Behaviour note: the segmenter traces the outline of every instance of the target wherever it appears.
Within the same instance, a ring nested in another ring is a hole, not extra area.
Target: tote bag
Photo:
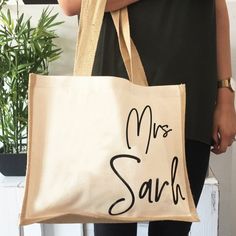
[[[42,223],[131,222],[163,220],[198,221],[188,179],[185,158],[184,126],[185,120],[185,85],[147,86],[147,82],[143,67],[135,46],[130,38],[128,14],[126,8],[112,14],[118,37],[121,52],[130,80],[114,77],[90,77],[106,2],[102,0],[83,0],[82,4],[81,15],[75,65],[75,74],[80,76],[46,76],[31,74],[29,84],[29,121],[28,158],[24,199],[20,219],[20,224]]]

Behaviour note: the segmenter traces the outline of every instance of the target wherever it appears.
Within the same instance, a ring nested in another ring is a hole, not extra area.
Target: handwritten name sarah
[[[126,188],[130,197],[129,199],[124,197],[117,200],[109,207],[108,213],[114,216],[123,214],[129,211],[135,204],[137,198],[145,200],[152,204],[159,202],[164,191],[169,189],[172,193],[172,199],[174,204],[177,205],[180,199],[185,200],[185,198],[182,193],[181,186],[177,183],[176,178],[177,173],[178,169],[178,164],[179,160],[177,156],[174,156],[170,167],[170,178],[161,183],[160,178],[152,179],[149,178],[140,185],[138,193],[134,192],[129,183],[128,180],[124,179],[115,167],[114,162],[124,158],[133,160],[140,164],[143,162],[139,157],[127,154],[121,154],[112,157],[110,161],[110,166],[112,170]],[[157,139],[158,133],[162,132],[162,137],[167,139],[168,133],[172,131],[167,124],[163,125],[157,125],[157,123],[153,123],[153,113],[151,107],[147,105],[142,112],[140,116],[136,108],[132,108],[128,115],[126,126],[126,137],[127,147],[131,150],[130,141],[130,126],[131,118],[134,114],[137,124],[137,136],[140,136],[141,132],[141,126],[145,125],[149,131],[147,138],[147,143],[143,145],[145,145],[145,154],[148,154],[151,138]],[[127,201],[127,208],[121,211],[117,211],[116,208],[120,209],[116,206]],[[148,116],[147,123],[143,124],[144,115]]]
[[[178,166],[178,157],[174,157],[172,161],[170,177],[170,181],[167,180],[162,183],[161,184],[159,178],[158,178],[154,181],[150,179],[142,183],[139,189],[138,198],[141,199],[147,198],[148,203],[155,203],[159,201],[164,190],[168,187],[171,189],[173,202],[176,205],[179,201],[179,196],[182,200],[186,200],[182,193],[181,188],[179,184],[176,184],[176,177]],[[116,201],[110,206],[109,210],[109,214],[114,216],[123,214],[128,211],[135,205],[135,201],[136,199],[135,194],[129,184],[120,174],[115,167],[114,164],[115,161],[122,158],[127,158],[135,160],[136,162],[140,164],[142,160],[137,157],[130,155],[117,155],[112,158],[110,162],[111,167],[113,171],[125,186],[130,195],[131,200],[127,200],[126,198],[121,198]],[[130,202],[128,207],[124,210],[120,212],[114,212],[114,209],[119,203],[127,201],[129,201]],[[153,191],[155,192],[154,196],[155,196],[153,200],[153,197],[152,199]]]

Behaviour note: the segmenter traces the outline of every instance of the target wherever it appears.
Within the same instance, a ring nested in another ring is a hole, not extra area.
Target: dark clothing
[[[208,166],[209,161],[210,149],[210,145],[201,142],[190,140],[186,140],[186,156],[187,166],[190,184],[194,199],[196,205],[201,193],[205,178]],[[165,221],[156,221],[149,223],[149,236],[187,236],[191,226],[191,223],[187,222]],[[136,236],[137,228],[137,223],[128,223],[126,224],[94,224],[95,236]]]
[[[187,87],[186,128],[186,138],[195,140],[210,144],[212,135],[212,125],[214,106],[216,98],[217,86],[216,51],[215,8],[215,0],[140,0],[142,1],[129,6],[129,14],[131,29],[131,35],[137,47],[146,72],[149,86],[185,83]],[[95,61],[93,75],[110,75],[128,78],[120,55],[116,33],[109,12],[105,16]]]
[[[195,203],[197,203],[203,186],[209,160],[212,131],[213,114],[217,91],[216,35],[215,18],[215,0],[140,0],[142,1],[129,6],[129,14],[131,31],[131,35],[138,50],[146,72],[149,86],[161,85],[178,84],[185,83],[187,96],[186,105],[186,149],[187,167],[192,191]],[[106,14],[105,16],[97,50],[93,72],[94,75],[108,75],[128,78],[119,50],[118,41],[110,14]],[[192,223],[169,221],[157,221],[149,223],[149,236],[187,236]],[[133,223],[131,224],[95,224],[95,236],[136,236],[137,224]]]

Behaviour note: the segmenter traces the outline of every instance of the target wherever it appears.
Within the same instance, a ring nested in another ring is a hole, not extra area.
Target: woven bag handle
[[[74,75],[87,76],[91,76],[93,67],[98,40],[100,33],[103,18],[105,10],[106,2],[105,0],[82,0],[81,5],[81,9],[78,34],[75,57],[74,71]],[[142,63],[140,57],[134,44],[130,36],[130,30],[128,12],[127,7],[120,10],[111,13],[114,24],[116,29],[121,53],[129,78],[133,83],[140,85],[146,86],[148,85],[146,77]]]

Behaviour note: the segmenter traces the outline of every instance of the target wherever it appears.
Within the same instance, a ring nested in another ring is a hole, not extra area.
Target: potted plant
[[[55,21],[58,14],[52,14],[52,11],[47,8],[42,11],[40,18],[36,27],[31,26],[31,18],[26,19],[23,13],[19,13],[18,1],[17,4],[17,16],[14,20],[10,10],[5,6],[8,0],[0,0],[0,88],[0,172],[5,175],[25,175],[26,161],[27,131],[27,119],[28,115],[27,102],[28,78],[29,73],[48,74],[49,67],[49,63],[59,58],[62,50],[53,43],[54,39],[58,37],[55,31],[55,27],[63,22]]]

